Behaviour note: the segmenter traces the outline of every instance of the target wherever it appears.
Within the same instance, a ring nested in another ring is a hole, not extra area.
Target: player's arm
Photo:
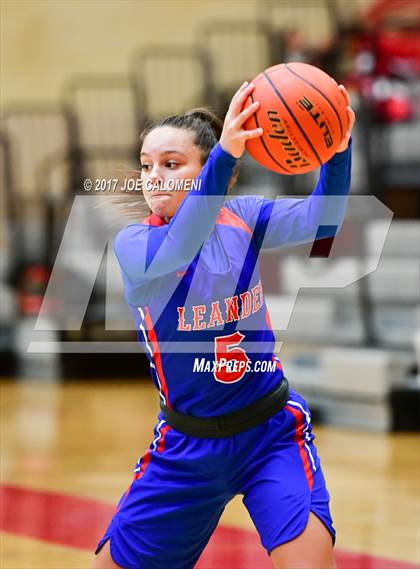
[[[315,237],[322,238],[334,236],[341,227],[344,219],[351,179],[351,140],[348,148],[343,152],[337,154],[325,164],[321,168],[319,180],[312,194],[305,199],[287,198],[281,198],[272,202],[266,200],[262,202],[256,226],[257,232],[265,229],[262,244],[262,248],[271,248],[286,245],[294,245],[313,241]],[[318,233],[321,226],[323,233]]]
[[[153,227],[134,224],[126,227],[117,236],[114,243],[114,250],[126,279],[133,284],[145,283],[181,268],[191,262],[211,232],[217,215],[224,200],[233,168],[238,157],[243,153],[246,140],[262,135],[262,129],[256,129],[252,131],[244,130],[242,126],[258,107],[258,102],[242,111],[243,104],[254,87],[245,82],[233,97],[225,119],[220,141],[212,150],[201,172],[196,180],[195,189],[189,192],[182,202],[168,225]]]
[[[114,250],[125,276],[132,282],[147,281],[151,280],[174,271],[192,261],[210,231],[227,190],[228,183],[236,160],[222,149],[218,143],[212,150],[200,174],[196,179],[197,183],[181,203],[169,224],[156,227],[137,224],[128,225],[117,234],[114,244]]]

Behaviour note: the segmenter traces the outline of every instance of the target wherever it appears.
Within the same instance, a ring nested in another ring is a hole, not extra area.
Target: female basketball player
[[[349,128],[336,154],[322,169],[314,194],[305,199],[266,200],[252,195],[225,201],[225,194],[234,181],[236,160],[244,153],[246,140],[261,136],[261,129],[243,130],[243,124],[258,109],[258,102],[242,111],[244,103],[255,86],[245,83],[233,97],[219,138],[215,116],[201,110],[167,118],[148,129],[142,136],[141,164],[143,192],[151,214],[141,223],[128,225],[116,236],[115,251],[122,269],[126,298],[150,362],[151,374],[159,393],[161,408],[152,444],[135,466],[135,475],[95,553],[94,569],[192,569],[212,534],[227,503],[236,495],[243,495],[243,501],[276,568],[334,568],[333,546],[335,535],[329,509],[329,498],[313,439],[308,408],[302,397],[289,388],[277,355],[273,354],[274,337],[265,303],[258,267],[259,249],[313,241],[319,227],[340,226],[350,182],[350,133],[355,119],[344,87],[340,86],[348,110]],[[336,197],[335,222],[324,219],[326,198]],[[170,191],[181,180],[185,191]]]

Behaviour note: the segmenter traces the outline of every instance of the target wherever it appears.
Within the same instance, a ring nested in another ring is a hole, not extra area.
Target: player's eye
[[[171,160],[167,162],[166,161],[166,166],[171,169],[174,169],[179,165],[178,162],[174,161],[175,160]]]
[[[148,172],[150,170],[151,166],[150,164],[141,164],[140,168],[141,168],[142,171]]]

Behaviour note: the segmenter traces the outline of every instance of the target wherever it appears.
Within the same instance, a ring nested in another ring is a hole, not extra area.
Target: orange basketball
[[[245,124],[245,129],[263,128],[263,135],[259,138],[248,141],[246,146],[250,155],[263,166],[278,173],[291,175],[304,173],[314,170],[333,156],[345,135],[348,124],[346,104],[335,80],[318,68],[304,63],[289,63],[272,66],[259,75],[252,81],[256,87],[243,108],[255,101],[260,101],[260,106],[257,111]]]

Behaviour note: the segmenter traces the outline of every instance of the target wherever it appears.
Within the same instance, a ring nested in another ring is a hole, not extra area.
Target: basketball
[[[243,125],[247,129],[263,128],[263,136],[247,141],[247,150],[252,157],[263,166],[278,173],[292,175],[310,172],[326,162],[335,154],[346,132],[348,123],[345,100],[335,80],[319,68],[308,64],[296,62],[272,66],[261,73],[251,82],[255,84],[255,89],[246,102],[244,108],[256,101],[261,102],[257,112]]]

